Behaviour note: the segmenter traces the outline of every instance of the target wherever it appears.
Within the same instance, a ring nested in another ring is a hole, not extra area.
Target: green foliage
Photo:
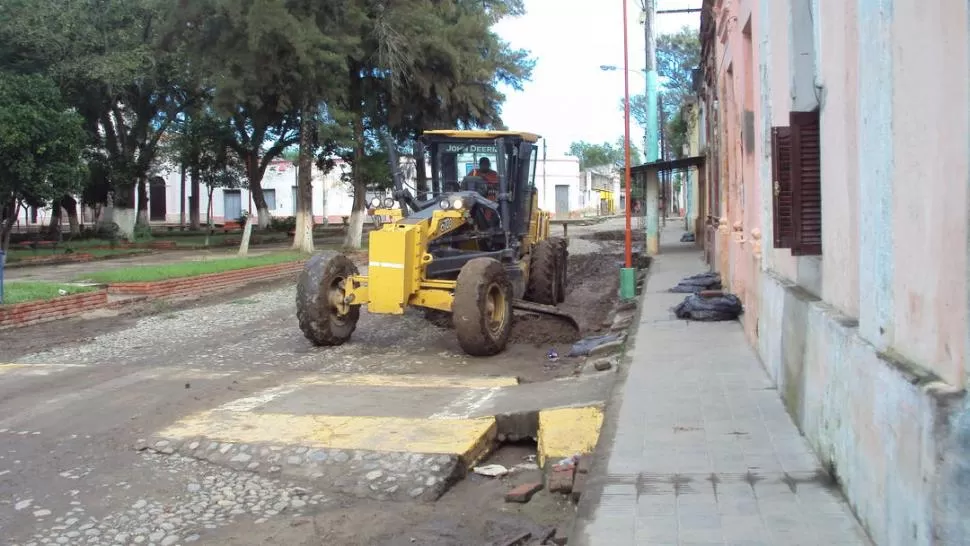
[[[685,100],[693,94],[693,70],[699,66],[701,49],[698,31],[685,26],[676,33],[659,35],[657,39],[657,73],[663,82],[660,94],[662,109],[667,124],[663,127],[666,150],[675,157],[681,157],[683,153],[683,145],[687,140],[687,126],[680,113]],[[647,122],[646,95],[631,96],[631,116],[641,127],[646,128]],[[624,106],[621,99],[620,108]]]
[[[67,108],[58,89],[51,79],[38,75],[20,75],[0,70],[0,245],[6,250],[8,234],[22,202],[38,207],[80,188],[84,175],[84,167],[80,159],[85,139],[79,116]]]
[[[623,169],[625,165],[625,139],[621,137],[613,145],[607,142],[602,144],[593,144],[583,141],[575,142],[570,145],[568,155],[580,158],[580,169],[586,169],[600,167],[609,167],[615,169]],[[639,149],[631,142],[630,148],[631,158],[631,167],[642,163],[642,156]]]
[[[219,118],[210,112],[196,111],[182,118],[173,128],[165,148],[166,155],[171,161],[184,166],[191,172],[193,177],[209,188],[237,188],[246,186],[246,175],[244,164],[233,152],[232,147],[235,135],[227,121]]]
[[[271,219],[270,225],[270,229],[274,231],[286,232],[296,229],[296,218],[292,216],[289,217],[275,217]]]
[[[102,199],[109,190],[117,190],[116,203],[130,207],[135,183],[146,177],[155,159],[159,140],[175,117],[192,99],[184,90],[191,86],[189,69],[180,46],[180,29],[169,24],[173,3],[156,0],[5,0],[0,7],[0,63],[20,72],[46,74],[57,81],[67,101],[82,117],[94,157],[89,158],[96,166],[91,182],[100,188],[87,193],[86,198]]]

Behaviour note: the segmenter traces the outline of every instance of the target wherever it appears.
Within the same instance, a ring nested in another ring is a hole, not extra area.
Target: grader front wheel
[[[529,276],[526,293],[526,300],[545,305],[556,305],[561,301],[559,296],[560,290],[560,280],[559,271],[561,267],[560,260],[560,249],[558,244],[551,239],[545,239],[536,244],[531,256]]]
[[[499,261],[489,258],[476,258],[466,263],[462,268],[457,279],[454,298],[452,305],[452,318],[460,346],[470,356],[492,356],[502,351],[506,347],[511,330],[513,312],[512,307],[512,288],[504,267]]]
[[[568,262],[568,242],[565,238],[559,237],[552,237],[550,239],[556,247],[558,251],[557,255],[558,261],[558,265],[556,270],[557,274],[557,303],[561,303],[565,301],[566,292],[568,280],[567,278]]]
[[[304,336],[317,346],[334,346],[343,344],[350,338],[359,320],[360,306],[347,304],[345,296],[344,286],[350,277],[358,274],[357,267],[345,256],[332,250],[312,256],[307,262],[298,280],[296,301],[299,324]]]

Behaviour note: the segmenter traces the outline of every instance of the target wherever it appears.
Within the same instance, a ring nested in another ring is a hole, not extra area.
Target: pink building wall
[[[970,16],[967,2],[924,2],[917,0],[707,0],[716,29],[707,40],[705,103],[716,107],[718,126],[711,134],[707,174],[712,188],[719,188],[720,205],[706,212],[714,217],[711,264],[746,305],[742,323],[792,416],[840,484],[849,502],[878,545],[962,544],[970,530],[970,403],[966,395],[970,341],[968,268],[970,209]],[[790,250],[773,248],[770,127],[787,125],[790,110],[821,110],[822,256],[792,256]]]

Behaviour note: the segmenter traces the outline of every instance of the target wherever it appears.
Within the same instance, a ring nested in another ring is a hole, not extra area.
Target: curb
[[[35,324],[73,317],[91,311],[108,306],[108,290],[102,289],[96,291],[57,297],[53,299],[0,306],[0,330],[24,327]]]

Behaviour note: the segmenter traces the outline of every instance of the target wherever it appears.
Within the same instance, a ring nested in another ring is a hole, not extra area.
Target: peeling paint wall
[[[744,327],[792,416],[842,487],[847,499],[878,545],[966,544],[970,531],[970,403],[967,393],[970,339],[970,2],[922,2],[918,0],[746,0],[715,2],[718,42],[705,66],[719,88],[720,129],[712,134],[708,165],[719,164],[723,215],[715,246],[713,265],[745,303]],[[770,127],[787,125],[790,110],[810,110],[818,105],[821,114],[823,255],[794,258],[787,249],[773,249]],[[754,154],[743,149],[746,110],[754,117]],[[745,95],[744,79],[751,69],[757,77],[753,95]],[[744,34],[749,12],[753,52],[746,56]]]

